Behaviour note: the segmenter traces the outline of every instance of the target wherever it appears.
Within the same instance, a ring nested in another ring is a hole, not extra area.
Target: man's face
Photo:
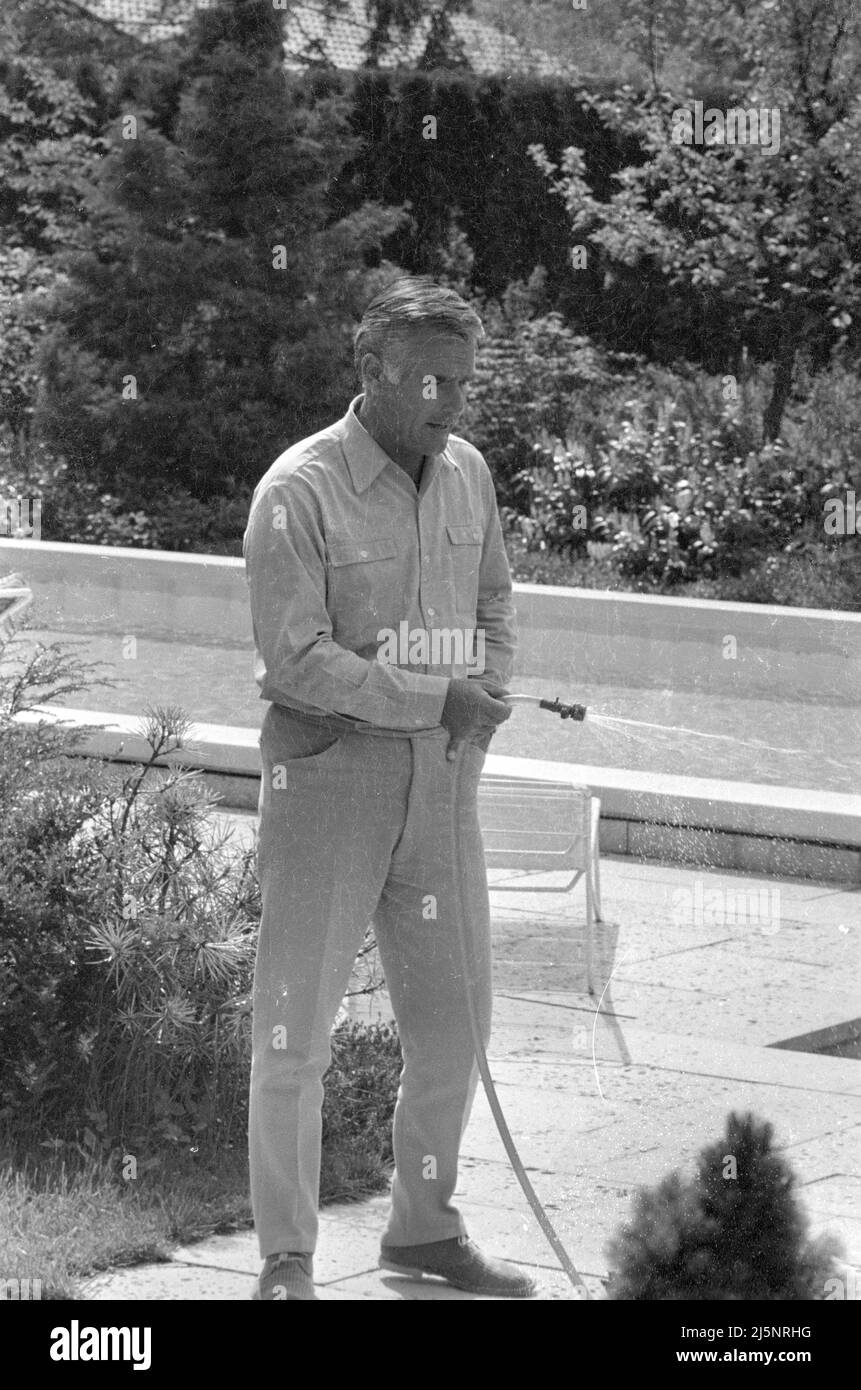
[[[405,462],[419,462],[423,456],[442,453],[465,407],[467,386],[474,374],[474,346],[472,341],[435,329],[415,330],[384,355],[385,373],[375,384],[373,396],[374,413],[390,438],[392,449]]]

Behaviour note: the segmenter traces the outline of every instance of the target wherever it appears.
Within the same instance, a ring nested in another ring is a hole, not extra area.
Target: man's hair
[[[354,362],[358,372],[364,354],[371,352],[383,357],[394,346],[401,345],[411,331],[428,327],[475,342],[484,335],[481,320],[475,310],[455,291],[437,284],[429,277],[401,277],[392,283],[368,304],[354,338]]]

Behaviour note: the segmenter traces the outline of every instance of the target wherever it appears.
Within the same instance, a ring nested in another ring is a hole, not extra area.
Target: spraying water
[[[581,722],[588,721],[590,726],[623,736],[634,742],[652,746],[655,741],[636,731],[641,730],[723,742],[742,748],[801,757],[815,756],[819,764],[825,762],[846,772],[846,763],[808,749],[773,745],[760,739],[708,732],[683,726],[662,724],[596,711],[581,704],[563,703],[557,698],[552,701],[528,694],[512,694],[502,697],[506,703],[531,703],[560,715],[562,719],[571,719]]]
[[[741,739],[735,736],[716,734],[687,728],[683,726],[670,726],[589,711],[588,716],[590,723],[607,727],[622,725],[682,734],[708,739],[724,741],[745,746],[757,747],[767,751],[804,755],[807,750],[786,748],[774,746],[755,739]]]

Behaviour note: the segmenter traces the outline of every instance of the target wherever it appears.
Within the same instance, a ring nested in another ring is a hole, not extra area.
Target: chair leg
[[[586,904],[586,955],[587,987],[590,994],[594,995],[592,947],[593,941],[593,909],[592,886],[588,872],[585,876]]]
[[[592,948],[593,942],[593,922],[594,918],[593,899],[593,882],[591,868],[591,853],[587,861],[585,877],[586,907],[586,944],[587,986],[589,994],[594,995]],[[591,801],[587,798],[584,804],[584,844],[589,847],[591,843]]]
[[[598,922],[603,922],[600,891],[600,880],[599,859],[597,849],[592,862],[593,884],[593,896],[595,904],[595,917]]]
[[[595,915],[598,922],[603,921],[601,901],[600,882],[600,803],[595,799],[594,806],[597,813],[593,816],[590,838],[590,869],[593,879],[593,896],[596,910]]]

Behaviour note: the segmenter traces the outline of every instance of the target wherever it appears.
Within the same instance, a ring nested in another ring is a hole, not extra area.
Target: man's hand
[[[490,694],[476,681],[465,679],[451,679],[440,722],[450,735],[446,751],[447,759],[453,761],[461,744],[465,741],[479,741],[479,736],[492,734],[498,725],[509,719],[513,710],[496,696],[509,693],[498,687],[491,687],[494,693]]]

